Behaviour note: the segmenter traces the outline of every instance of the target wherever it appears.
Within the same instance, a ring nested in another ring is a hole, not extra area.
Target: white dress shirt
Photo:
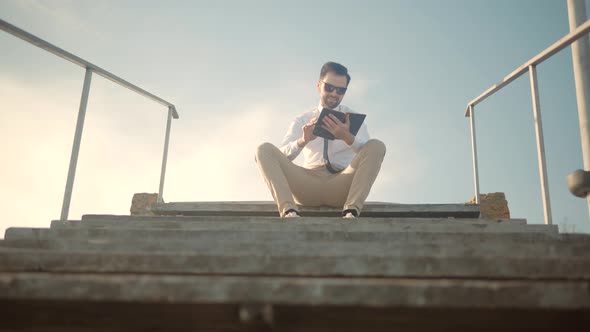
[[[303,148],[298,145],[297,141],[302,135],[302,127],[319,116],[322,106],[320,105],[296,117],[290,125],[281,145],[280,149],[290,160],[294,160],[303,150],[304,159],[303,168],[316,168],[325,165],[325,161],[323,157],[324,138],[318,137],[306,144]],[[333,140],[328,140],[328,157],[331,165],[337,169],[344,169],[350,164],[356,154],[369,139],[369,136],[366,124],[363,122],[354,140],[353,144],[349,146],[345,141],[337,139]],[[336,110],[341,112],[356,113],[348,107],[343,105],[339,105]]]

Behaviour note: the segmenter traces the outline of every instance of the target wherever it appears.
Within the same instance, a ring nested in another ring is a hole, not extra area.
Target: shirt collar
[[[321,101],[320,101],[317,106],[316,110],[319,114],[323,108],[322,103],[321,105]],[[338,111],[342,111],[342,104],[339,104],[335,110]]]

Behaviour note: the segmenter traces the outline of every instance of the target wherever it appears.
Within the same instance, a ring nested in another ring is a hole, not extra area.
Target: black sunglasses
[[[324,89],[328,92],[332,92],[335,90],[338,95],[344,95],[347,89],[346,87],[337,87],[330,84],[326,82],[322,81],[320,82],[324,83]]]

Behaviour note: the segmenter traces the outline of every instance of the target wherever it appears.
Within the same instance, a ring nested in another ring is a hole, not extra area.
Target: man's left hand
[[[343,124],[337,117],[331,114],[323,118],[323,122],[322,127],[332,134],[337,139],[345,141],[348,145],[352,145],[354,141],[355,137],[350,132],[350,117],[348,113],[346,113],[346,120]]]

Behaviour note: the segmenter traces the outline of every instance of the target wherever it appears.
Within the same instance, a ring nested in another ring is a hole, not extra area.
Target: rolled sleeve
[[[297,117],[290,125],[285,136],[284,137],[280,149],[285,155],[289,160],[293,160],[299,155],[303,148],[298,145],[297,141],[300,135],[300,131],[303,125],[301,119]]]
[[[284,145],[279,149],[286,155],[289,160],[294,160],[299,154],[303,148],[298,145],[297,140],[296,138],[295,140]]]

